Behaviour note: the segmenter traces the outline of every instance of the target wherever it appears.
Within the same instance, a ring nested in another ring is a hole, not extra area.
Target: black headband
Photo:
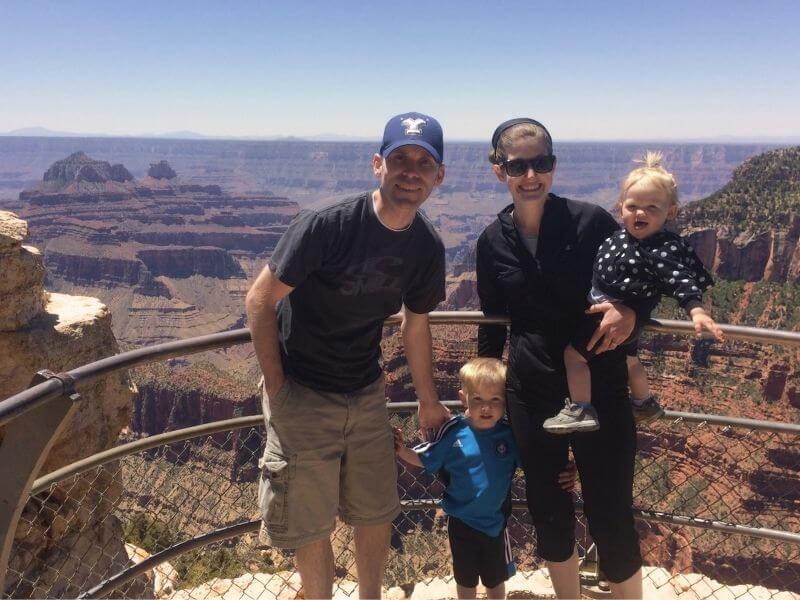
[[[545,126],[536,120],[529,118],[514,118],[506,121],[500,124],[495,130],[492,137],[492,146],[494,151],[497,152],[497,144],[502,133],[509,128],[519,124],[531,124],[540,127],[545,133],[549,146],[552,147],[552,139],[549,132]]]

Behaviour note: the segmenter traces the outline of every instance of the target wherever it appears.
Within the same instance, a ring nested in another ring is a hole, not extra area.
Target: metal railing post
[[[76,402],[80,397],[74,390],[72,378],[65,374],[56,375],[49,371],[39,371],[31,383],[31,387],[49,379],[59,379],[65,391],[62,395],[48,403],[39,405],[23,414],[5,427],[4,437],[0,445],[0,533],[2,544],[0,548],[0,596],[4,593],[8,564],[18,522],[28,499],[34,481],[55,442],[67,421],[77,408]]]

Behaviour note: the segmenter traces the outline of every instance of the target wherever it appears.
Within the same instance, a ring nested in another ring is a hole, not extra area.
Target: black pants
[[[622,582],[634,574],[642,565],[638,538],[632,514],[632,486],[636,445],[636,432],[627,396],[624,356],[617,352],[613,361],[601,355],[595,364],[591,364],[593,404],[599,414],[600,430],[564,436],[546,433],[542,428],[543,421],[557,412],[563,405],[563,398],[538,397],[534,389],[521,390],[509,389],[507,399],[508,412],[526,476],[527,501],[537,535],[537,554],[545,560],[559,562],[569,559],[575,547],[575,517],[572,495],[560,488],[556,478],[568,461],[568,449],[571,443],[580,477],[585,512],[590,533],[598,549],[600,567],[611,582]]]
[[[471,527],[453,516],[448,516],[448,535],[453,561],[454,578],[461,587],[475,588],[480,580],[486,588],[494,588],[510,578],[515,572],[509,536],[505,527],[498,536],[492,537]]]

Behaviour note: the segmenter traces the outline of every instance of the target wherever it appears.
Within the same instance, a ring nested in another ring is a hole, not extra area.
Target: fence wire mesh
[[[263,449],[263,428],[245,428],[174,443],[133,454],[65,480],[30,499],[20,520],[6,582],[6,597],[73,597],[146,557],[195,536],[257,518],[258,459]],[[800,533],[800,495],[795,434],[663,419],[640,430],[634,489],[636,508],[748,526]],[[687,598],[800,598],[800,545],[672,523],[637,521],[649,584]],[[112,596],[207,600],[215,598],[296,598],[301,587],[290,552],[261,546],[255,533],[212,544],[176,557],[115,590]],[[407,509],[394,521],[390,556],[385,571],[385,586],[400,589],[405,596],[425,597],[424,589],[449,584],[455,597],[444,516],[438,509]],[[516,507],[508,523],[520,579],[534,581],[543,577],[530,520],[524,506]],[[357,597],[352,535],[348,527],[341,525],[333,533],[337,597]],[[444,487],[434,476],[398,462],[398,485],[402,501],[438,500]],[[410,444],[416,439],[416,415],[396,412],[391,418]],[[592,543],[582,516],[575,525],[580,554],[584,554]],[[512,486],[515,500],[525,500],[521,474]]]

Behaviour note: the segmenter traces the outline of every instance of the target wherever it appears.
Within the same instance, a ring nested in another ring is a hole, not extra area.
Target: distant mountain
[[[187,139],[191,140],[224,139],[206,135],[191,131],[174,131],[161,133],[125,134],[91,133],[82,133],[52,130],[42,127],[37,126],[33,127],[21,128],[4,133],[0,133],[0,137],[4,136],[11,137],[63,137],[86,138],[144,138]]]
[[[4,133],[0,133],[0,136],[21,137],[77,137],[86,136],[97,137],[91,134],[83,134],[71,132],[56,131],[37,126],[37,127],[20,128]]]
[[[82,133],[52,130],[42,127],[37,126],[33,127],[21,128],[0,134],[0,137],[60,137],[93,138],[105,137],[114,138],[165,139],[198,140],[253,141],[296,141],[371,142],[377,139],[370,137],[344,135],[332,133],[325,133],[307,136],[280,136],[276,135],[270,136],[265,135],[245,136],[227,136],[209,135],[187,130],[172,131],[159,133],[153,132],[148,132],[136,134],[112,134]]]
[[[131,136],[134,137],[156,138],[179,139],[195,139],[199,140],[210,139],[218,139],[214,136],[211,136],[187,130],[182,130],[180,131],[175,131],[162,133],[148,134],[142,134],[138,136]]]

